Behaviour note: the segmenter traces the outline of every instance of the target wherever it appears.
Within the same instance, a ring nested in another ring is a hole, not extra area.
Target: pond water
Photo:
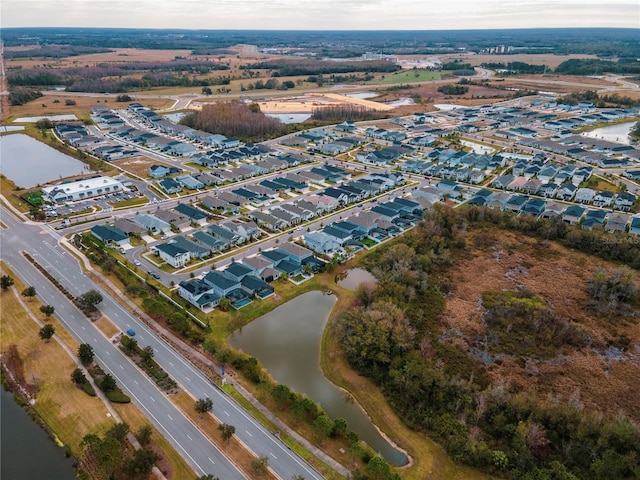
[[[364,269],[360,268],[351,268],[353,269],[346,270],[341,277],[336,283],[340,286],[349,290],[356,290],[360,284],[365,283],[377,283],[377,280],[371,273]]]
[[[166,118],[175,123],[177,123],[188,114],[184,112],[177,112],[175,113],[171,113],[162,115]]]
[[[363,99],[373,98],[379,96],[379,93],[378,93],[371,91],[366,91],[362,92],[357,92],[347,93],[344,95],[350,97],[354,98]]]
[[[44,119],[48,119],[52,121],[72,121],[77,120],[76,114],[60,114],[58,115],[46,115],[42,116],[22,117],[13,120],[14,123],[34,123],[40,120]]]
[[[73,466],[73,459],[65,458],[63,449],[55,445],[46,432],[31,419],[25,410],[15,403],[12,393],[1,389],[0,396],[0,421],[1,425],[0,476],[3,480],[72,480],[76,478]]]
[[[232,335],[229,339],[230,345],[254,356],[262,363],[276,381],[288,385],[291,389],[305,394],[316,402],[333,418],[341,417],[347,421],[349,429],[354,431],[387,461],[397,465],[407,464],[407,457],[395,448],[384,438],[373,424],[363,409],[352,401],[347,393],[333,384],[323,375],[320,365],[320,347],[322,335],[336,298],[319,291],[312,291],[299,296],[256,320]]]
[[[385,103],[385,105],[396,107],[402,106],[415,105],[415,101],[411,98],[406,97],[402,97],[397,100],[390,102]]]
[[[284,113],[280,114],[272,113],[266,113],[265,115],[269,117],[275,118],[286,124],[296,123],[300,123],[305,121],[311,117],[311,113]]]
[[[52,148],[24,134],[14,134],[0,137],[0,171],[17,185],[22,188],[29,188],[56,180],[75,175],[91,173],[87,165]]]
[[[11,132],[20,131],[24,130],[26,128],[23,126],[0,126],[0,132],[3,133]]]
[[[590,131],[582,132],[581,135],[588,137],[606,140],[611,142],[615,142],[623,144],[630,144],[629,134],[636,122],[626,122],[618,124],[595,129]]]

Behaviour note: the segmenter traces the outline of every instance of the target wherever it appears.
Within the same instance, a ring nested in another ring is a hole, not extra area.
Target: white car
[[[134,260],[134,264],[137,266],[140,266],[141,264],[142,263],[138,260]]]

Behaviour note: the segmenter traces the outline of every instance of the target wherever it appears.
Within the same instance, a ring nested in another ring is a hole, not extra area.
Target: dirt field
[[[582,325],[593,341],[594,350],[568,351],[567,355],[547,360],[530,360],[526,368],[513,359],[496,362],[488,369],[494,381],[506,381],[516,391],[533,391],[540,398],[579,399],[586,407],[597,409],[614,416],[621,412],[638,422],[640,418],[640,365],[631,353],[627,359],[609,362],[601,354],[609,343],[624,335],[633,340],[640,338],[640,325],[629,322],[620,322],[615,326],[585,310],[584,306],[589,301],[585,289],[588,281],[597,268],[615,269],[620,267],[548,242],[543,244],[536,239],[505,232],[492,233],[478,230],[473,232],[467,240],[469,255],[452,269],[453,295],[448,299],[445,315],[447,329],[456,328],[469,337],[483,336],[486,332],[481,317],[479,302],[483,292],[489,290],[513,289],[522,286],[545,299],[557,316],[575,321]],[[473,247],[476,237],[482,237],[483,248]],[[462,338],[455,341],[464,343]]]

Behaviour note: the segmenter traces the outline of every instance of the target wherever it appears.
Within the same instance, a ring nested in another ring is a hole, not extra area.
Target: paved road
[[[20,254],[20,250],[26,250],[77,295],[95,286],[79,270],[73,258],[61,248],[51,236],[40,234],[42,226],[27,226],[18,221],[2,207],[0,213],[2,220],[9,228],[0,232],[2,243],[2,258],[25,283],[35,287],[39,297],[43,303],[54,305],[56,310],[55,315],[70,333],[81,343],[88,343],[93,347],[97,359],[104,369],[113,375],[121,386],[148,419],[167,439],[199,475],[211,473],[223,478],[238,479],[246,478],[216,448],[172,403],[151,381],[126,358],[118,348],[87,320],[84,315]],[[74,262],[77,268],[69,267]]]
[[[61,295],[19,255],[19,250],[27,250],[42,265],[75,295],[80,295],[91,289],[100,291],[104,299],[100,306],[101,311],[123,331],[132,328],[137,332],[136,338],[140,347],[153,346],[155,359],[183,388],[196,398],[212,398],[214,405],[213,413],[220,421],[236,426],[236,436],[257,455],[267,455],[271,467],[282,479],[288,479],[296,475],[301,475],[308,479],[322,479],[320,475],[269,431],[257,422],[223,392],[213,385],[197,369],[161,340],[143,323],[133,316],[82,272],[76,259],[57,244],[57,233],[46,226],[22,224],[1,207],[2,220],[10,229],[0,232],[3,247],[2,256],[27,283],[34,285],[43,296],[43,301],[54,305],[74,334],[81,336],[80,341],[87,342],[99,348],[100,358],[119,381],[132,395],[134,400],[161,430],[180,440],[175,446],[199,472],[208,466],[209,458],[215,461],[216,471],[206,471],[224,478],[243,478],[230,465],[224,466],[224,461],[209,442],[198,432],[198,441],[194,435],[197,431],[146,378],[127,362],[108,340],[102,338],[78,312],[72,315],[67,299]],[[198,457],[193,449],[198,450]]]

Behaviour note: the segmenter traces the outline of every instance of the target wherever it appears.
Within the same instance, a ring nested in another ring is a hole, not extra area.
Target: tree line
[[[276,59],[242,66],[241,69],[264,69],[273,71],[272,76],[276,77],[281,76],[297,76],[310,75],[339,74],[357,72],[394,72],[400,70],[401,67],[392,62],[382,60],[370,61],[354,61],[338,62],[322,60],[296,59]]]

